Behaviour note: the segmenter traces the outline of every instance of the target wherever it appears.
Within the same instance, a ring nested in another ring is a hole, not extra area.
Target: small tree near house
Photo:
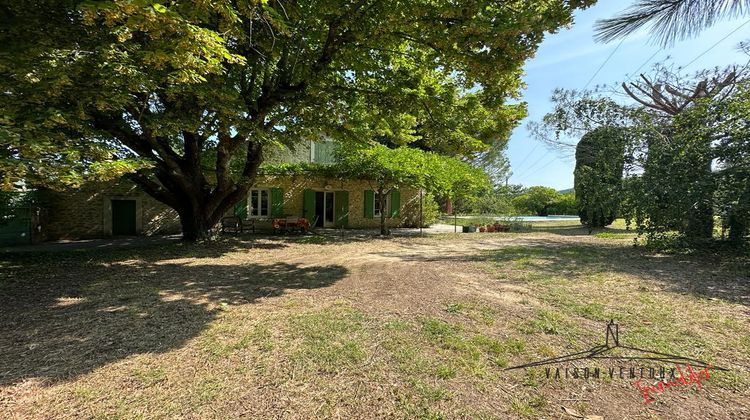
[[[483,171],[455,158],[444,156],[414,148],[402,147],[391,149],[379,144],[366,148],[340,149],[337,166],[343,176],[368,180],[373,190],[365,193],[365,217],[372,216],[369,212],[376,208],[379,212],[381,236],[389,234],[388,218],[399,216],[400,198],[399,187],[416,187],[443,196],[451,196],[458,190],[468,191],[490,184],[487,176]],[[385,198],[390,196],[390,202]]]

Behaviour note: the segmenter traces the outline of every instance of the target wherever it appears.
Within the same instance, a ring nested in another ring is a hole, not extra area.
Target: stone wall
[[[375,190],[367,181],[357,180],[343,180],[304,176],[299,175],[288,177],[265,177],[259,180],[253,188],[261,189],[282,188],[284,199],[283,208],[285,214],[296,216],[303,216],[303,207],[304,203],[303,192],[307,189],[319,191],[349,191],[349,205],[348,228],[376,228],[380,226],[380,217],[370,219],[365,217],[364,206],[364,190]],[[401,198],[400,217],[389,218],[387,222],[389,227],[401,227],[405,219],[416,220],[410,212],[418,212],[419,190],[414,188],[399,188]],[[257,222],[256,226],[262,229],[270,229],[270,222]]]
[[[123,179],[116,182],[102,183],[90,183],[78,189],[61,192],[46,190],[40,191],[40,201],[46,213],[41,223],[43,237],[47,240],[93,238],[110,236],[112,230],[111,199],[132,199],[136,201],[136,230],[138,234],[146,235],[180,233],[180,225],[176,212],[148,195],[131,182]]]
[[[62,192],[44,190],[40,192],[41,203],[46,212],[42,224],[42,235],[45,240],[95,238],[112,236],[111,199],[132,199],[136,201],[136,232],[142,235],[167,234],[180,233],[179,219],[175,211],[146,194],[130,181],[123,179],[116,182],[104,183],[90,183],[79,189]],[[260,179],[254,188],[282,188],[284,198],[283,209],[284,214],[303,216],[303,191],[307,189],[322,191],[339,191],[344,190],[349,192],[349,205],[348,228],[378,228],[380,224],[379,216],[371,219],[364,217],[364,191],[374,189],[367,181],[353,180],[338,180],[300,176],[292,177],[265,177]],[[397,227],[418,220],[418,210],[419,194],[417,189],[403,187],[400,191],[401,199],[401,213],[399,217],[389,218],[387,222],[389,227]],[[271,228],[270,220],[256,223],[257,229],[266,230]]]

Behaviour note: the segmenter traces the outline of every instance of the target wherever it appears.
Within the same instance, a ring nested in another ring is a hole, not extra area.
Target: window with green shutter
[[[284,217],[284,213],[283,202],[284,201],[283,194],[283,190],[280,188],[271,188],[270,192],[271,200],[271,217]]]
[[[334,193],[335,225],[337,227],[345,227],[348,225],[349,205],[349,200],[348,191],[337,191]]]
[[[375,197],[374,191],[370,190],[364,190],[364,217],[367,219],[374,219],[374,202],[375,204],[374,195]]]
[[[330,141],[324,141],[320,142],[312,142],[312,163],[331,164],[335,163],[335,154],[338,144],[334,142]]]
[[[245,211],[245,217],[256,218],[261,218],[268,217],[270,213],[270,192],[266,189],[251,189],[249,192],[249,199],[247,203],[244,203],[247,210],[249,207],[249,214]],[[237,207],[234,211],[238,211]]]
[[[390,207],[390,213],[391,217],[400,217],[400,190],[394,190],[391,192]]]
[[[234,206],[234,215],[242,219],[247,219],[248,214],[247,209],[247,198],[243,199]]]
[[[312,222],[315,217],[316,197],[316,191],[309,189],[305,189],[303,192],[303,215],[308,221]]]

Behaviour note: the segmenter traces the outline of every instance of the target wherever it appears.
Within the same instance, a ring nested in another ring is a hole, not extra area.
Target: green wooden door
[[[136,204],[135,200],[112,200],[112,235],[136,235]]]
[[[335,217],[335,227],[348,227],[349,204],[348,191],[336,191],[334,199]]]
[[[15,208],[7,211],[5,215],[0,215],[0,246],[11,245],[26,244],[31,243],[31,210],[28,208]]]

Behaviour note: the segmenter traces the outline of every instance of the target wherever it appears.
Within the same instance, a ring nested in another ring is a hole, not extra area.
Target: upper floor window
[[[324,141],[326,140],[318,142],[311,142],[311,163],[331,164],[335,163],[335,151],[338,144],[332,141]]]
[[[269,190],[265,189],[251,189],[249,196],[249,209],[248,213],[250,217],[266,217],[270,214],[270,210]]]

